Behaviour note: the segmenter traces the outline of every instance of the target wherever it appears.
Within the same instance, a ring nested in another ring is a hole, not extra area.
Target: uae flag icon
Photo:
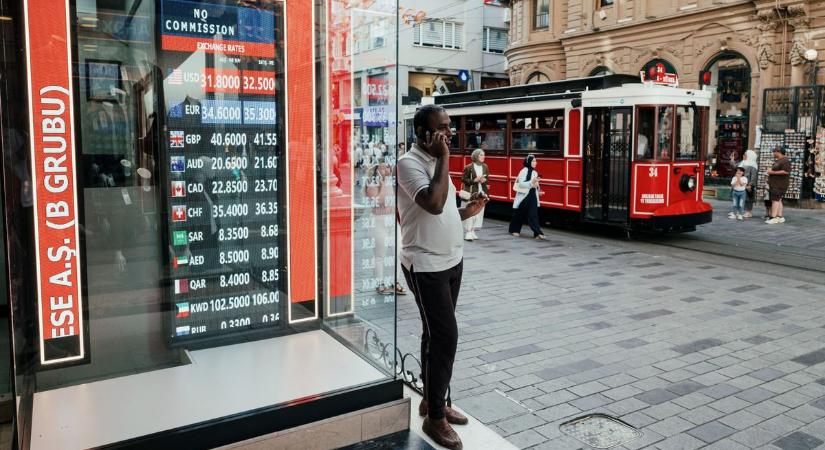
[[[177,269],[179,267],[188,265],[189,261],[188,255],[183,255],[179,256],[175,256],[172,263],[173,263],[173,268]]]
[[[189,316],[190,310],[189,304],[188,302],[185,302],[181,303],[176,303],[177,312],[176,314],[176,318],[185,318]]]
[[[183,294],[188,293],[189,288],[189,284],[188,279],[184,278],[182,279],[178,279],[174,280],[174,290],[175,294]]]
[[[182,198],[186,197],[186,186],[184,181],[175,180],[171,182],[171,196],[174,198]]]

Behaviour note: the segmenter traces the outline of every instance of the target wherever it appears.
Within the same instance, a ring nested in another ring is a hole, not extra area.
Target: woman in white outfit
[[[540,227],[538,198],[541,194],[539,185],[540,179],[536,170],[537,162],[534,155],[530,154],[524,159],[524,167],[520,172],[514,184],[513,188],[516,193],[513,205],[513,216],[510,223],[509,232],[514,236],[519,236],[522,227],[525,221],[529,224],[535,239],[543,240],[545,237]]]
[[[374,276],[378,281],[377,292],[382,295],[388,295],[395,293],[402,295],[406,294],[405,288],[397,281],[403,278],[394,259],[385,259],[388,244],[394,243],[394,233],[396,229],[395,206],[393,186],[390,179],[392,171],[388,165],[382,162],[372,167],[368,172],[365,188],[365,194],[371,210],[374,228],[375,245],[374,254]],[[396,271],[394,285],[392,279],[384,279],[385,267],[394,267]]]
[[[475,193],[482,192],[487,196],[489,193],[488,183],[489,173],[489,168],[485,162],[485,152],[481,149],[477,149],[472,152],[471,156],[472,162],[464,167],[462,179],[462,192],[465,198],[463,202],[465,206],[469,202],[468,198]],[[465,236],[465,240],[471,241],[479,238],[476,232],[481,229],[483,223],[484,209],[483,207],[480,212],[474,216],[463,221]]]

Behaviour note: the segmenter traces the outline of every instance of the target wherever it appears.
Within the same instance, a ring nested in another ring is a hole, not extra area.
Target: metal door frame
[[[584,114],[585,140],[582,201],[583,208],[582,215],[584,220],[611,223],[628,223],[630,208],[630,182],[632,167],[632,157],[633,133],[635,122],[634,109],[631,105],[621,107],[603,107],[585,108]],[[625,163],[621,174],[622,178],[616,186],[612,185],[615,180],[610,177],[612,163],[615,159],[610,151],[611,131],[611,117],[619,111],[625,111],[628,121],[624,126],[624,130],[628,137],[625,152]],[[599,148],[590,150],[592,135],[587,128],[589,116],[595,119],[595,124],[601,127],[600,132]],[[588,213],[592,210],[588,206],[592,201],[596,206],[601,205],[601,217],[593,217]],[[601,166],[593,176],[602,178],[598,184],[590,174],[590,170],[598,160]],[[624,202],[611,204],[611,196],[615,198],[616,194],[624,197]],[[611,218],[611,210],[623,211],[621,219]],[[588,197],[595,195],[601,199],[596,202]]]

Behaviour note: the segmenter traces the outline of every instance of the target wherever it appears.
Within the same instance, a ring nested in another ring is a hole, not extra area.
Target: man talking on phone
[[[463,263],[463,234],[462,221],[479,213],[489,199],[482,193],[475,194],[464,208],[458,209],[456,202],[456,190],[449,177],[449,143],[453,133],[449,116],[443,107],[427,104],[419,109],[413,119],[416,141],[397,163],[397,176],[398,184],[397,201],[401,231],[401,264],[408,285],[414,295],[421,317],[423,328],[421,347],[422,376],[424,384],[424,397],[419,407],[419,415],[424,416],[423,431],[440,445],[455,450],[462,449],[462,442],[450,424],[467,424],[467,418],[447,405],[445,400],[452,373],[457,345],[458,333],[455,311],[462,277]]]

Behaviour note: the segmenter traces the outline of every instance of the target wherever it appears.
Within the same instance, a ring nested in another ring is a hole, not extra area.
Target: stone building
[[[586,76],[607,72],[636,74],[659,61],[678,75],[681,86],[697,87],[701,71],[710,71],[711,85],[718,91],[716,108],[712,111],[710,153],[718,150],[721,157],[753,147],[756,139],[756,126],[761,123],[764,89],[825,82],[825,70],[816,70],[825,58],[825,1],[815,0],[511,0],[510,43],[506,54],[511,85]]]

